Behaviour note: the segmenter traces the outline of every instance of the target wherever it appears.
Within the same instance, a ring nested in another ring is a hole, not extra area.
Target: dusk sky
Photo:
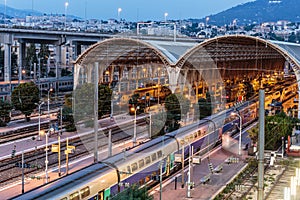
[[[106,0],[108,1],[100,0],[68,0],[67,14],[70,15],[75,15],[84,19],[86,13],[86,18],[89,19],[93,18],[106,20],[112,18],[118,19],[118,8],[123,8],[119,16],[129,21],[146,20],[164,20],[164,13],[168,13],[167,19],[177,19],[198,18],[202,18],[208,15],[214,14],[240,4],[252,1],[254,0]],[[32,9],[45,13],[56,13],[65,14],[65,3],[67,0],[0,0],[2,4],[6,4],[8,6],[19,9]]]

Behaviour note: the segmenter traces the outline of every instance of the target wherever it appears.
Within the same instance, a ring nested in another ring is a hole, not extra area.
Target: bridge
[[[10,81],[11,77],[9,72],[11,56],[11,47],[14,43],[14,41],[18,41],[19,45],[19,53],[18,57],[19,69],[19,80],[23,79],[22,78],[21,72],[25,57],[25,53],[26,43],[51,44],[55,46],[56,48],[58,63],[61,63],[62,55],[62,46],[68,43],[72,46],[74,46],[74,61],[81,53],[83,45],[91,45],[105,39],[119,37],[128,37],[144,39],[159,40],[170,40],[170,38],[165,38],[150,36],[141,36],[133,35],[129,36],[121,35],[106,34],[85,32],[58,31],[46,30],[26,29],[4,28],[0,28],[0,43],[4,44],[5,53],[4,76],[4,81]],[[188,41],[193,39],[185,38],[178,38],[179,41]]]

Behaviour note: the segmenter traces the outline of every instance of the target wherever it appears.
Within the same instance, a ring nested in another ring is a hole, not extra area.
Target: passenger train
[[[174,155],[184,151],[185,159],[189,157],[189,148],[193,147],[194,151],[192,154],[203,155],[215,146],[217,142],[221,141],[222,135],[232,131],[240,121],[237,117],[230,114],[236,111],[241,115],[243,126],[256,120],[257,119],[258,101],[248,101],[235,108],[228,109],[201,120],[196,123],[183,127],[175,131],[137,146],[96,163],[46,184],[13,198],[17,200],[24,199],[48,199],[71,200],[79,200],[83,199],[94,200],[105,200],[125,189],[125,185],[137,184],[143,186],[154,182],[153,177],[159,176],[159,162],[164,161],[162,166],[163,176],[169,176],[177,167]]]
[[[34,81],[37,86],[39,87],[42,92],[42,94],[46,95],[48,91],[51,87],[58,92],[62,92],[71,91],[73,90],[73,77],[69,77],[65,76],[67,77],[51,78],[41,78],[39,82],[39,80],[33,81],[35,80],[24,80],[18,81],[4,82],[0,82],[0,100],[5,100],[9,99],[10,95],[10,90],[12,90],[16,87],[21,83],[25,83],[27,82]]]

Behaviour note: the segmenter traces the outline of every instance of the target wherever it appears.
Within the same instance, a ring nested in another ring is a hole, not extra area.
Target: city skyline
[[[82,0],[84,1],[66,0],[39,1],[33,0],[29,3],[28,1],[10,0],[1,0],[3,5],[18,9],[22,9],[33,10],[49,14],[61,14],[74,15],[83,19],[100,19],[105,20],[113,18],[118,19],[122,18],[128,21],[162,20],[169,19],[175,19],[202,18],[225,10],[243,3],[250,2],[254,0],[230,0],[222,1],[214,0],[210,1],[180,0],[174,0],[171,2],[161,2],[158,0],[149,1],[131,0],[125,2],[120,0],[115,0],[103,3],[96,0]],[[166,16],[165,13],[169,13]]]

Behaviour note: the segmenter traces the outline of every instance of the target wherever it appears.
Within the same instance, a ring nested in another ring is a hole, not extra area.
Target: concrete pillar
[[[196,80],[195,83],[194,83],[196,91],[194,92],[196,92],[196,96],[195,100],[196,102],[194,103],[198,103],[198,90],[199,84]]]
[[[11,80],[11,44],[4,44],[4,81],[6,82],[10,82]]]
[[[75,58],[72,59],[76,60],[77,58],[81,53],[81,44],[79,44],[76,42],[75,46],[75,50],[74,54]]]
[[[61,77],[61,73],[62,57],[62,52],[61,45],[57,45],[59,46],[56,46],[56,58],[57,62],[56,63],[56,76],[57,78]]]
[[[19,54],[18,61],[19,67],[18,71],[19,81],[23,80],[22,79],[22,70],[25,69],[24,66],[25,53],[26,47],[26,43],[20,41],[19,44],[20,42],[19,49]]]

